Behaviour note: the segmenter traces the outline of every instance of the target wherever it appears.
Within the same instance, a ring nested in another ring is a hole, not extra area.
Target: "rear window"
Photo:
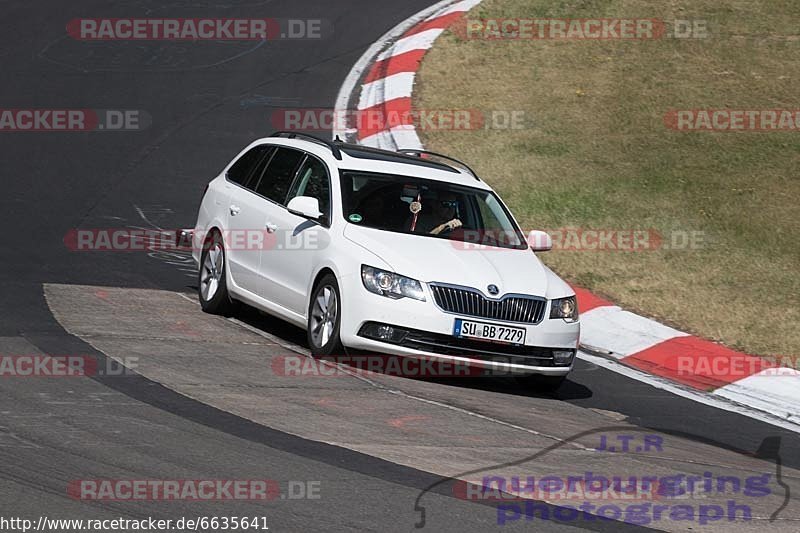
[[[259,164],[263,165],[274,147],[267,145],[259,145],[246,152],[231,166],[227,173],[227,179],[244,187],[246,187],[254,182],[253,178],[258,176],[263,167]]]
[[[292,149],[281,147],[274,154],[261,178],[256,189],[257,193],[279,204],[284,204],[286,198],[299,165],[305,157],[302,152]]]

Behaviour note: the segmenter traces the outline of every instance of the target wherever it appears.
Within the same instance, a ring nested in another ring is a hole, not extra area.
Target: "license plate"
[[[454,336],[461,338],[468,338],[496,342],[521,345],[525,343],[526,334],[526,330],[523,328],[480,322],[460,319],[456,319],[454,326]]]

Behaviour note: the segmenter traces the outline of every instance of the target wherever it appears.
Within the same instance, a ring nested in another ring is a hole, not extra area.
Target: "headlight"
[[[376,294],[396,299],[407,297],[425,302],[426,299],[420,282],[416,280],[390,272],[378,269],[370,266],[362,265],[361,270],[362,282],[367,290]]]
[[[577,304],[575,295],[570,297],[552,300],[551,306],[550,319],[556,319],[561,318],[569,322],[573,322],[577,321],[579,316]]]

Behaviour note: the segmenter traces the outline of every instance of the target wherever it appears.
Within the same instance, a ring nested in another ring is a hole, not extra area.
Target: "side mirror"
[[[308,219],[317,220],[322,216],[319,206],[319,202],[316,198],[305,196],[297,196],[290,200],[287,206],[287,210],[291,213]]]
[[[533,230],[528,234],[527,238],[530,248],[535,252],[542,252],[551,250],[553,246],[552,237],[546,232],[538,230]]]

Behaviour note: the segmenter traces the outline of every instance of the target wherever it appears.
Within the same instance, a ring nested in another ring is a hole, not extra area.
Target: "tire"
[[[566,376],[556,376],[534,375],[527,375],[523,376],[518,376],[515,378],[518,383],[524,387],[546,392],[553,392],[559,389],[566,379]]]
[[[236,307],[227,290],[226,275],[227,269],[226,256],[223,242],[219,233],[214,232],[207,240],[202,252],[200,264],[198,295],[203,311],[207,313],[228,316],[233,313]]]
[[[343,348],[340,338],[341,308],[341,298],[336,278],[331,274],[327,274],[316,284],[309,302],[307,330],[307,339],[313,356],[321,356],[339,355],[343,353]]]

